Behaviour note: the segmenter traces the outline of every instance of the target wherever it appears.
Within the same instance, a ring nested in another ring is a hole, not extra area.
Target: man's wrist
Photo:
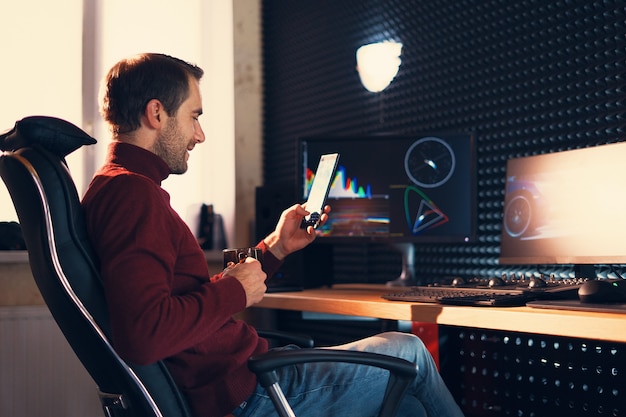
[[[269,251],[279,260],[283,260],[288,254],[284,249],[280,243],[279,238],[276,232],[274,231],[264,239],[264,242]]]

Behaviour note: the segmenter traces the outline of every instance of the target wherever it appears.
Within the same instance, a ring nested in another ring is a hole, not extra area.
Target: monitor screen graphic
[[[626,142],[508,160],[502,228],[500,264],[609,264],[626,262],[626,240],[624,236],[626,229],[626,179],[623,162],[626,158]]]
[[[424,135],[406,136],[392,135],[336,137],[309,137],[300,139],[300,156],[299,182],[303,200],[307,197],[317,162],[321,154],[339,152],[341,156],[334,181],[327,200],[332,209],[329,221],[319,229],[321,237],[343,239],[390,240],[412,242],[468,242],[474,238],[474,150],[473,137],[468,134]]]

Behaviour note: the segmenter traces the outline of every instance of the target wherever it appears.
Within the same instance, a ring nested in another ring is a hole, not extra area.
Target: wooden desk
[[[261,302],[255,306],[260,308],[315,312],[386,319],[428,322],[446,325],[512,331],[622,342],[626,342],[626,314],[598,313],[538,309],[526,307],[482,307],[444,306],[436,304],[390,301],[380,298],[381,294],[389,292],[390,288],[383,285],[365,284],[343,284],[328,288],[310,289],[300,292],[278,293],[267,294]]]

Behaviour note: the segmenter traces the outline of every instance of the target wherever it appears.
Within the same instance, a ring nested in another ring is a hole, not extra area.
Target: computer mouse
[[[622,279],[597,279],[588,281],[582,284],[578,290],[578,295],[581,302],[586,303],[626,303],[626,280]]]

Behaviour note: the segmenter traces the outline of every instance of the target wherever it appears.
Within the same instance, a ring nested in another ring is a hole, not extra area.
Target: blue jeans
[[[285,368],[278,370],[279,381],[287,399],[298,417],[318,417],[322,416],[363,417],[376,416],[380,408],[388,378],[388,372],[379,368],[361,365],[338,363],[309,363]],[[420,339],[412,334],[396,332],[389,332],[332,348],[382,353],[406,359],[416,364],[419,371],[414,382],[410,385],[406,395],[398,411],[397,416],[424,416],[451,417],[462,416],[462,412],[451,395],[440,376],[430,354]],[[276,412],[270,398],[262,387],[258,385],[253,394],[232,413],[237,417],[275,417]],[[281,349],[298,349],[292,345]]]

